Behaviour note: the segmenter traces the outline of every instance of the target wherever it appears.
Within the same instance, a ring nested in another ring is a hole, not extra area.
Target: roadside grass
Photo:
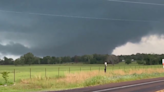
[[[4,82],[1,76],[0,77],[0,88],[1,92],[31,92],[43,90],[54,90],[69,89],[82,87],[98,85],[102,84],[111,83],[121,82],[135,80],[151,78],[162,77],[164,76],[164,70],[161,65],[147,66],[141,65],[137,65],[135,62],[129,65],[126,65],[123,63],[118,64],[114,66],[110,65],[108,65],[107,73],[104,73],[103,68],[104,70],[104,66],[99,64],[92,64],[94,65],[89,64],[65,65],[45,65],[25,66],[0,66],[0,72],[4,71],[8,71],[13,72],[13,69],[15,69],[15,74],[16,81],[14,84],[13,80],[14,80],[13,76],[14,74],[12,73],[9,74],[9,81],[8,86],[4,87]],[[30,67],[31,69],[31,79],[30,76]],[[46,67],[46,71],[45,73],[45,69]],[[58,71],[59,68],[59,73]]]
[[[9,88],[5,90],[2,91],[6,92],[9,89],[17,90],[16,92],[21,91],[21,92],[30,91],[48,90],[54,90],[69,89],[82,87],[93,86],[102,84],[113,83],[129,81],[135,80],[146,79],[150,78],[163,77],[164,76],[163,69],[140,69],[137,71],[133,69],[129,69],[125,71],[123,70],[115,70],[110,72],[112,73],[107,73],[105,74],[104,72],[94,71],[83,72],[75,73],[66,73],[65,75],[56,77],[46,77],[48,78],[43,77],[43,78],[39,76],[31,79],[23,79],[15,85],[13,86],[9,86]],[[15,91],[11,91],[9,92],[13,92]],[[126,72],[129,71],[130,73]]]

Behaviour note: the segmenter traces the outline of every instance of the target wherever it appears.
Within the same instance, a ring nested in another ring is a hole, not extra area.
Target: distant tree
[[[74,62],[77,63],[78,61],[78,56],[74,56]]]
[[[56,60],[57,63],[60,64],[62,63],[62,57],[57,57]]]
[[[23,56],[23,57],[25,61],[25,63],[30,65],[35,61],[35,57],[32,53],[28,53]]]
[[[13,65],[14,64],[14,60],[12,58],[8,58],[9,61],[9,65]]]
[[[118,57],[114,55],[107,55],[106,59],[107,63],[112,64],[112,65],[116,64],[120,62]]]
[[[9,65],[13,64],[13,59],[11,58],[4,57],[3,62],[4,65]]]
[[[37,57],[33,57],[35,58],[33,64],[41,64],[41,58]]]
[[[52,64],[56,64],[57,62],[56,57],[52,56],[54,57],[51,57],[51,59],[50,63]]]
[[[16,66],[22,63],[20,63],[20,58],[19,58],[14,61],[14,65]]]
[[[24,56],[21,56],[20,58],[20,62],[19,63],[23,66],[25,64],[25,60]]]
[[[88,55],[85,55],[81,56],[81,61],[84,63],[88,63]]]
[[[146,62],[142,60],[137,60],[137,63],[140,64],[146,64]]]
[[[0,61],[0,65],[3,65],[4,62],[1,58]]]
[[[128,59],[124,62],[129,65],[131,62],[131,61],[132,60]]]
[[[94,54],[78,56],[72,56],[74,57],[66,56],[60,57],[50,56],[46,56],[42,58],[34,56],[33,54],[29,52],[23,55],[19,58],[15,60],[14,60],[11,58],[4,57],[3,59],[0,59],[0,65],[13,65],[11,64],[19,65],[30,64],[28,65],[35,64],[54,64],[58,63],[59,64],[73,62],[78,62],[90,64],[101,64],[105,62],[105,61],[109,64],[113,64],[113,65],[118,63],[122,61],[124,59],[126,64],[130,64],[132,59],[134,59],[138,64],[153,65],[162,64],[162,59],[164,58],[164,54],[148,54],[140,53],[129,55],[116,55],[100,54]]]
[[[90,62],[90,64],[96,64],[97,62],[96,58],[92,58]]]
[[[92,58],[93,60],[93,55],[89,55],[87,56],[88,60],[88,63],[91,63]]]

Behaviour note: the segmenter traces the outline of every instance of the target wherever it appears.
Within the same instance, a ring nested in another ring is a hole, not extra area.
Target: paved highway
[[[144,83],[137,84],[124,86],[112,88],[108,88],[94,91],[91,92],[154,92],[159,90],[164,89],[164,80],[160,81],[156,81]]]
[[[125,82],[119,83],[115,83],[103,85],[90,87],[82,88],[74,89],[70,90],[54,91],[47,91],[50,92],[156,92],[156,91],[164,89],[164,78],[156,78],[152,79],[147,79],[135,81]]]

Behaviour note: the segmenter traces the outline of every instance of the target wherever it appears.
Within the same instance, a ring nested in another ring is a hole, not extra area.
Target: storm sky
[[[88,54],[114,54],[118,55],[123,54],[134,54],[139,52],[142,53],[164,53],[164,35],[164,0],[126,0],[124,3],[124,0],[117,1],[113,0],[0,0],[0,57],[6,56],[14,58],[24,54],[28,52],[32,52],[35,56],[70,56]]]

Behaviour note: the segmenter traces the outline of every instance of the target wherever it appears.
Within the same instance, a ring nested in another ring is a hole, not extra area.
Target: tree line
[[[60,57],[50,56],[38,57],[33,54],[29,52],[21,56],[15,60],[14,60],[11,58],[4,57],[3,59],[0,59],[0,65],[24,65],[41,64],[55,64],[72,63],[72,64],[75,63],[94,64],[104,64],[104,62],[106,62],[113,65],[118,63],[121,62],[125,61],[126,64],[130,64],[132,61],[133,60],[137,62],[138,64],[151,65],[161,64],[163,62],[161,61],[164,57],[164,54],[144,54],[140,53],[129,55],[123,55],[115,56],[117,55],[100,54],[85,55],[79,56],[74,56],[72,57],[68,56]]]
[[[162,64],[162,59],[164,59],[164,54],[150,54],[140,53],[136,53],[138,54],[126,55],[121,55],[118,57],[122,60],[125,60],[125,62],[133,59],[135,61],[139,64],[148,65],[155,65]]]

